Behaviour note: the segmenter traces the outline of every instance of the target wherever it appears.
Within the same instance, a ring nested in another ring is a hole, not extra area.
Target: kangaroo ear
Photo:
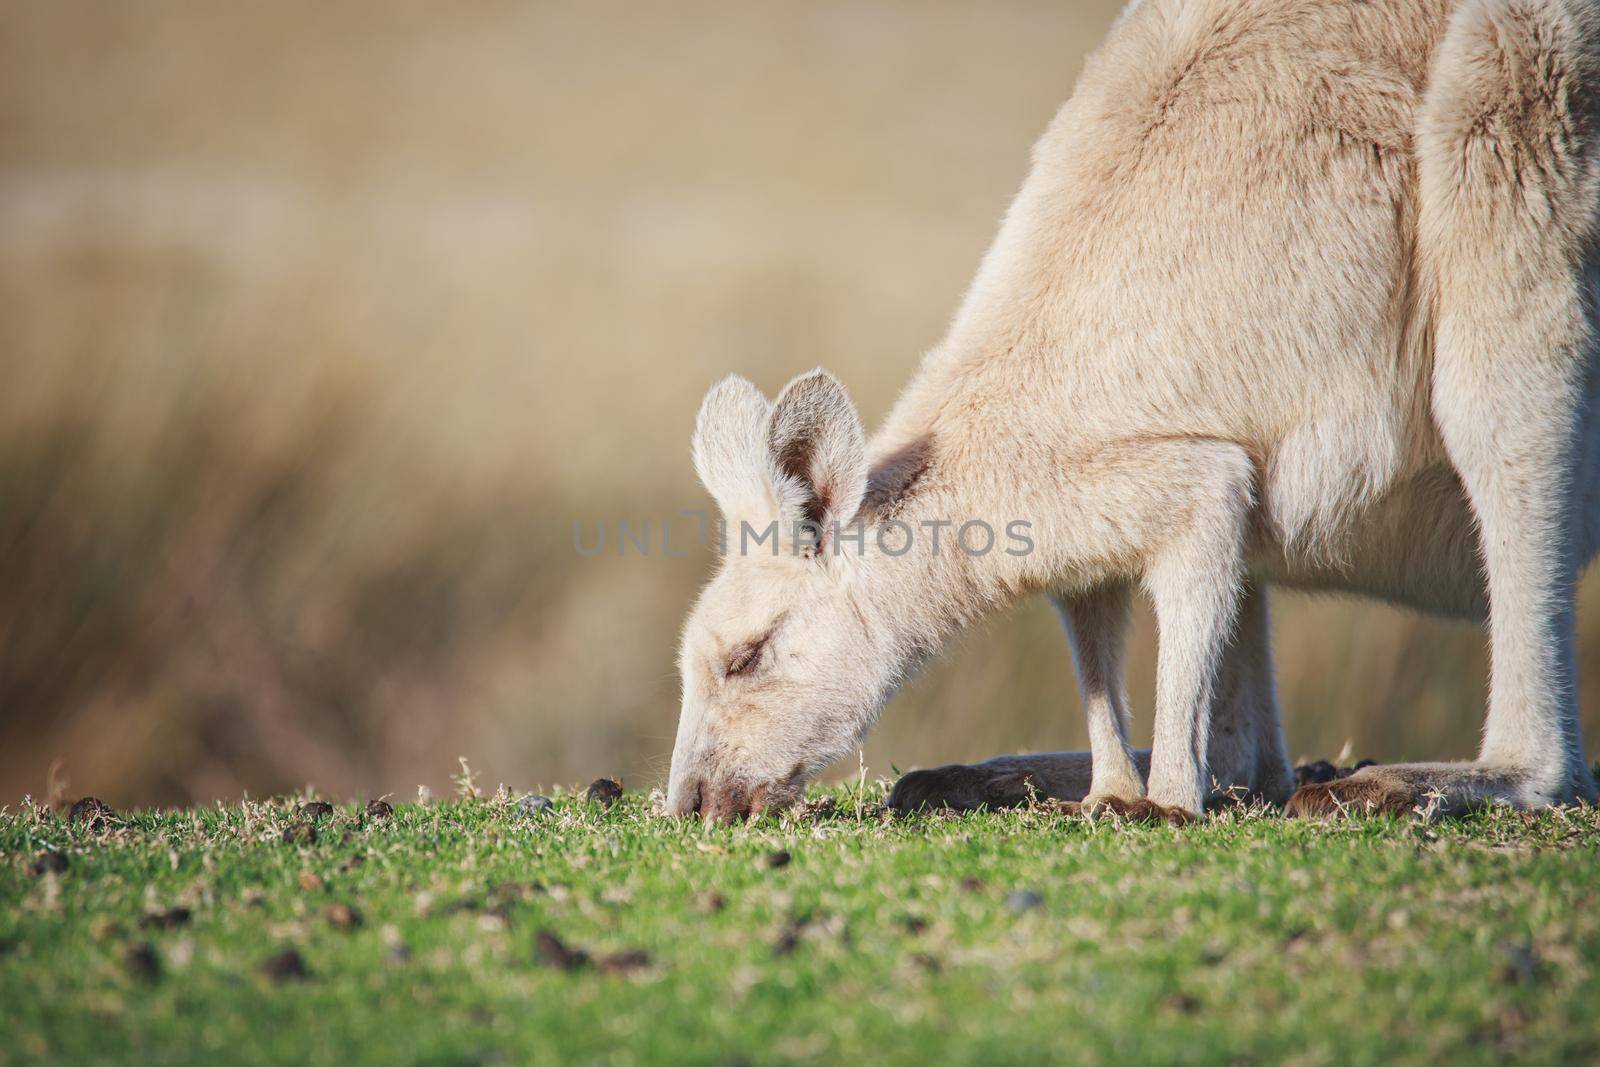
[[[793,380],[784,388],[772,408],[767,427],[767,446],[772,466],[774,487],[784,527],[806,524],[823,538],[831,536],[832,524],[846,525],[857,515],[865,492],[867,476],[864,432],[856,410],[839,380],[820,368]]]
[[[770,521],[777,515],[769,484],[766,436],[771,403],[749,380],[732,374],[709,389],[698,414],[692,445],[693,464],[701,481],[717,503],[725,518],[735,523],[743,519]]]

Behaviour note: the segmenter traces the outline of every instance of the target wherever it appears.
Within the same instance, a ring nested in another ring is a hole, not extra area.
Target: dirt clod
[[[651,962],[650,954],[643,950],[635,949],[608,954],[599,960],[600,969],[609,974],[625,976],[633,975],[648,968]]]
[[[812,938],[839,938],[848,943],[850,936],[843,918],[814,910],[802,910],[790,914],[773,945],[773,955],[781,957],[792,954],[805,939]]]
[[[315,844],[317,840],[317,831],[315,826],[308,822],[297,822],[285,828],[282,833],[282,839],[286,844],[301,845]]]
[[[324,886],[324,880],[312,870],[302,870],[298,877],[298,884],[303,892],[312,893],[320,891]]]
[[[140,920],[140,926],[145,929],[168,930],[187,924],[192,919],[192,910],[186,907],[179,906],[147,914]]]
[[[130,975],[144,981],[154,981],[160,976],[160,960],[153,947],[147,941],[129,946],[124,955],[124,964]]]
[[[772,853],[768,856],[766,861],[769,868],[776,869],[781,869],[788,866],[792,861],[792,856],[790,852],[786,850],[779,850]]]
[[[528,818],[543,814],[553,809],[554,803],[549,797],[533,794],[521,797],[516,808],[516,813],[519,817]]]
[[[262,974],[278,982],[306,979],[310,973],[302,956],[297,950],[290,948],[282,951],[266,960],[261,967]]]
[[[51,850],[40,854],[30,865],[31,872],[36,876],[42,876],[48,874],[62,874],[70,868],[70,862],[66,854],[59,851]]]
[[[536,935],[535,950],[538,959],[547,965],[567,971],[577,970],[587,965],[590,961],[590,954],[580,949],[569,946],[552,932],[542,928]]]
[[[713,891],[701,894],[698,899],[699,910],[709,913],[717,913],[723,911],[726,907],[727,902],[725,897],[720,893]]]
[[[83,822],[90,827],[116,818],[116,812],[96,797],[88,796],[80,799],[71,806],[69,813],[69,823]]]
[[[622,787],[617,781],[606,778],[599,778],[590,784],[586,792],[586,797],[590,802],[597,803],[603,808],[608,809],[622,797],[623,793]]]
[[[303,819],[316,819],[332,815],[334,811],[333,804],[323,801],[312,801],[301,805],[299,813]]]
[[[1495,972],[1495,979],[1502,984],[1529,985],[1538,980],[1542,970],[1539,958],[1531,946],[1523,944],[1508,944],[1499,947],[1500,963]]]
[[[371,800],[366,806],[365,811],[368,817],[374,819],[387,819],[393,815],[394,809],[388,802],[381,800]]]
[[[1179,992],[1168,995],[1161,1002],[1161,1006],[1168,1011],[1184,1015],[1195,1014],[1202,1006],[1201,1001],[1192,994],[1184,992]]]
[[[1017,889],[1008,894],[1005,901],[1007,907],[1012,911],[1019,914],[1030,911],[1042,906],[1044,902],[1043,896],[1036,891],[1029,889]]]
[[[338,929],[347,930],[352,930],[360,927],[364,921],[360,912],[344,903],[333,903],[325,911],[325,918],[330,925]]]
[[[782,931],[773,946],[773,952],[775,956],[784,957],[792,954],[799,946],[803,932],[803,928],[795,924],[789,924]]]
[[[985,884],[982,879],[975,876],[967,876],[962,878],[959,884],[959,888],[964,892],[972,893],[981,891]]]

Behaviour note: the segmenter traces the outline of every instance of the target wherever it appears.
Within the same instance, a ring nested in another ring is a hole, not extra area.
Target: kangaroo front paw
[[[997,808],[1013,807],[1025,803],[1033,793],[1031,778],[1026,774],[999,771],[981,766],[954,764],[936,768],[909,772],[896,783],[887,802],[889,809],[901,812],[946,808],[965,811],[982,807]]]
[[[1091,798],[1082,803],[1082,812],[1094,818],[1113,816],[1132,822],[1159,823],[1163,822],[1175,826],[1181,826],[1196,822],[1197,816],[1184,808],[1162,805],[1145,798],[1126,799],[1114,796],[1100,796]]]
[[[1291,796],[1285,808],[1285,814],[1292,818],[1339,817],[1372,814],[1395,816],[1407,814],[1420,805],[1423,799],[1413,787],[1391,777],[1369,771],[1363,771],[1346,778],[1302,786]]]

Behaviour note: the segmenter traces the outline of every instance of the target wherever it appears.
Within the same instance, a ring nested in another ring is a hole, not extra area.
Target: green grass
[[[392,1064],[907,1062],[919,1063],[1164,1062],[1426,1063],[1579,1062],[1600,1057],[1600,812],[1486,813],[1458,822],[1289,823],[1258,812],[1221,815],[1189,829],[1134,827],[1037,811],[891,819],[878,811],[881,786],[860,798],[839,790],[834,814],[709,829],[652,818],[646,798],[631,794],[609,813],[570,796],[543,815],[523,818],[505,799],[400,806],[389,820],[368,820],[352,805],[321,819],[316,843],[285,844],[282,831],[297,821],[296,801],[131,815],[94,831],[30,807],[0,814],[0,1062]],[[544,930],[593,960],[566,970],[538,948]],[[310,972],[303,980],[269,977],[263,962],[292,947]],[[61,874],[33,872],[44,848],[64,851],[71,865]],[[643,969],[601,966],[609,953],[648,952]],[[144,918],[180,906],[190,920],[164,929]],[[127,962],[142,944],[153,950],[154,976]],[[329,920],[341,903],[361,914],[353,929]]]

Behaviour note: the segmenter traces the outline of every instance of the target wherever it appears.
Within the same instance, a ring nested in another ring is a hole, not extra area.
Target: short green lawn
[[[648,799],[632,793],[609,811],[570,795],[544,813],[521,813],[510,799],[400,805],[385,819],[343,805],[297,835],[299,800],[125,816],[98,827],[27,808],[0,813],[0,1063],[322,1064],[725,1063],[1408,1063],[1595,1062],[1600,1047],[1600,811],[1490,812],[1457,822],[1292,823],[1258,811],[1224,814],[1189,829],[1119,825],[1041,810],[892,819],[881,811],[882,786],[832,791],[833,811],[714,829],[652,817]]]

